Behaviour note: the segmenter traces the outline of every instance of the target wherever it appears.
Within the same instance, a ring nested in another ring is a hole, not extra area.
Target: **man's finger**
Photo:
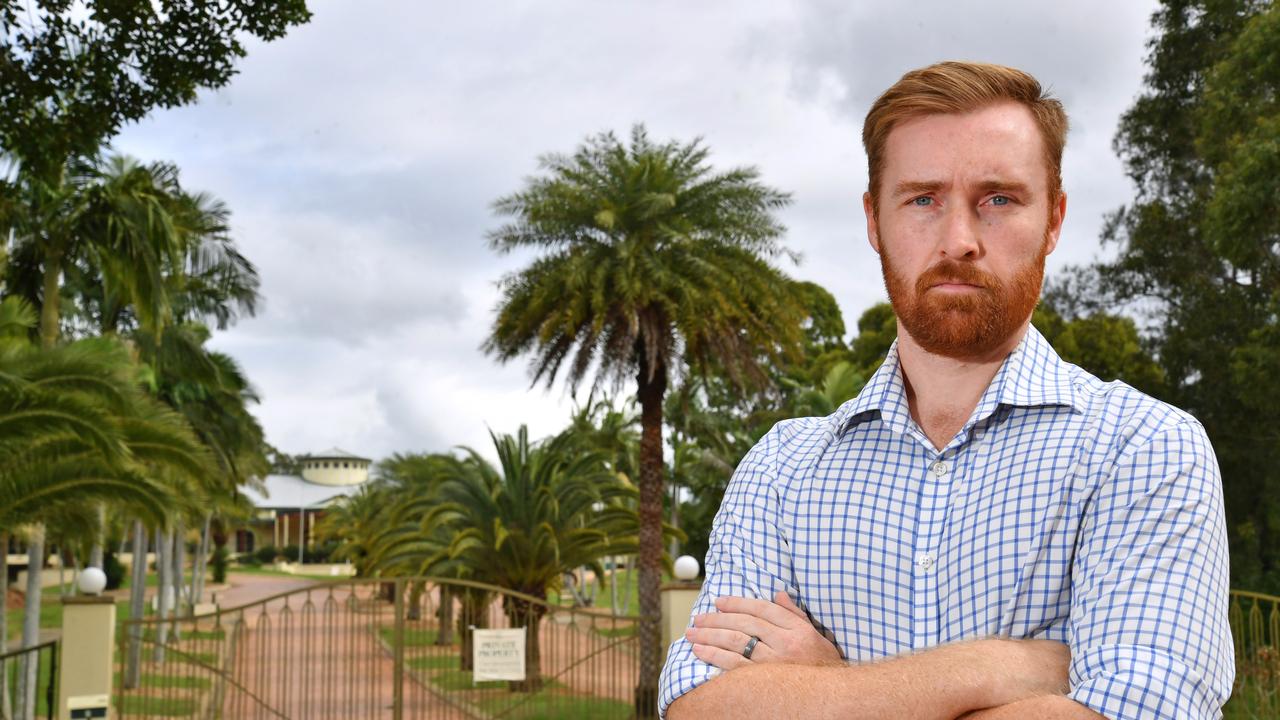
[[[710,645],[732,652],[742,653],[752,636],[735,630],[724,630],[712,628],[688,628],[686,632],[686,637],[692,644]],[[753,650],[751,660],[761,660],[768,662],[772,653],[767,643],[757,638],[757,643]]]
[[[716,599],[715,603],[718,610],[722,613],[736,613],[750,615],[761,618],[775,625],[786,628],[795,626],[796,616],[789,611],[770,601],[751,598],[724,596]]]
[[[784,591],[778,591],[774,597],[774,603],[789,611],[805,622],[809,622],[809,619],[805,612],[796,605],[791,599],[788,593]]]
[[[752,663],[739,653],[734,653],[711,645],[695,644],[692,647],[695,656],[704,662],[729,671]]]
[[[754,635],[764,640],[774,638],[776,634],[784,629],[776,625],[751,615],[721,612],[702,615],[697,617],[694,622],[695,628],[714,628],[740,632],[748,636]]]

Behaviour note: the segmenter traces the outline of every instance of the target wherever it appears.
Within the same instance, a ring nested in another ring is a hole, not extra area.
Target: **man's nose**
[[[940,251],[942,255],[954,259],[975,259],[980,256],[982,249],[980,229],[980,219],[976,211],[972,208],[961,205],[953,205],[948,211]]]

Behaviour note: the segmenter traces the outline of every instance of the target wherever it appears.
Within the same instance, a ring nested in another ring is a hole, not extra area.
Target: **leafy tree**
[[[1131,318],[1096,312],[1067,320],[1058,315],[1051,307],[1041,304],[1033,317],[1033,322],[1062,358],[1083,368],[1103,380],[1119,379],[1146,393],[1159,397],[1166,396],[1164,373],[1139,333],[1136,324]]]
[[[714,172],[701,142],[656,144],[639,125],[625,145],[609,132],[589,139],[571,155],[548,155],[541,159],[542,175],[529,180],[524,190],[496,201],[497,211],[513,220],[489,236],[494,249],[504,253],[527,248],[541,253],[527,268],[503,278],[501,303],[486,349],[503,361],[531,353],[533,380],[551,383],[562,368],[573,386],[596,368],[596,383],[635,381],[641,412],[639,479],[640,547],[640,678],[636,706],[645,716],[655,712],[660,665],[659,588],[663,552],[661,527],[664,470],[662,437],[663,401],[670,381],[686,364],[698,373],[714,364],[737,383],[767,383],[769,374],[759,360],[796,354],[801,346],[804,312],[792,285],[769,261],[785,252],[777,241],[783,229],[772,214],[790,198],[760,183],[754,168]]]
[[[18,158],[29,173],[55,186],[60,184],[56,179],[72,158],[92,156],[127,123],[139,120],[155,109],[194,103],[200,89],[225,86],[234,73],[234,62],[245,55],[244,36],[270,41],[282,37],[289,28],[310,19],[304,0],[273,0],[269,2],[173,0],[159,5],[148,0],[91,0],[83,3],[0,0],[0,27],[5,41],[0,46],[0,148]]]
[[[1104,239],[1115,246],[1116,258],[1081,273],[1078,287],[1095,292],[1094,307],[1130,307],[1142,314],[1163,374],[1168,399],[1192,412],[1203,422],[1214,445],[1223,473],[1234,582],[1262,591],[1280,589],[1280,428],[1280,389],[1274,381],[1280,336],[1276,329],[1280,278],[1275,209],[1280,193],[1280,5],[1254,0],[1165,0],[1154,15],[1146,88],[1122,118],[1115,144],[1138,191],[1135,200],[1112,215]]]

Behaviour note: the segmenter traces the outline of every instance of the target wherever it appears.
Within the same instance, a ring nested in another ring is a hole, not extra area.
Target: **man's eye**
[[[1006,196],[998,196],[991,197],[991,205],[1001,206],[1009,204],[1012,200]]]
[[[921,196],[913,199],[912,201],[914,205],[923,207],[932,205],[933,201],[932,197],[925,196]]]

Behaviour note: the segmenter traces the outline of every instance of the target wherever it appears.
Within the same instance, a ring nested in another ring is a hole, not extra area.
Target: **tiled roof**
[[[315,508],[322,507],[339,497],[352,495],[360,489],[360,484],[345,486],[330,486],[308,482],[301,477],[290,475],[269,475],[262,480],[267,492],[265,496],[248,486],[240,489],[259,509],[284,509]]]

